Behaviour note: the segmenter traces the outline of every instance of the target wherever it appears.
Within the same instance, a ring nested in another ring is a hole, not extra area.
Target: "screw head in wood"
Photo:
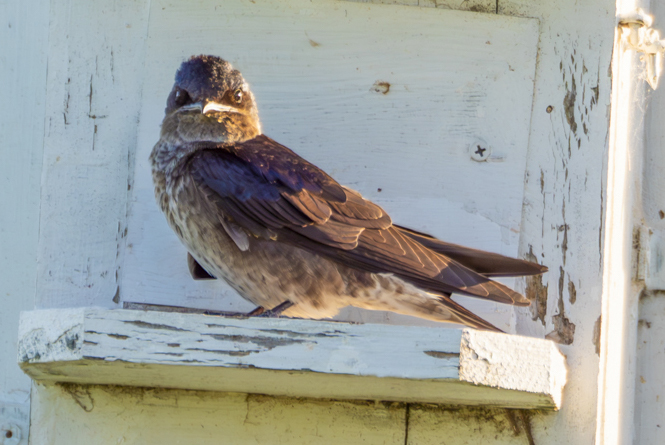
[[[472,160],[479,162],[482,162],[488,159],[491,153],[491,149],[489,145],[485,142],[481,140],[475,140],[469,147],[469,152]]]

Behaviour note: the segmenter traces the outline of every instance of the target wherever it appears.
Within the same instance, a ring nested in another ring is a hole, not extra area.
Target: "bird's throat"
[[[166,116],[163,122],[161,135],[163,139],[168,139],[177,143],[190,143],[209,142],[217,144],[230,144],[243,142],[258,136],[261,132],[258,125],[250,117],[240,113],[215,112],[204,114],[194,111],[182,113],[176,112]]]

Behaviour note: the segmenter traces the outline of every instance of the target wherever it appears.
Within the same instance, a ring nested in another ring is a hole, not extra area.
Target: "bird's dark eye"
[[[243,100],[243,91],[240,89],[236,89],[233,94],[233,99],[235,103],[240,104]]]
[[[175,98],[175,102],[178,107],[180,107],[186,104],[190,101],[190,96],[185,90],[179,89],[176,91]]]

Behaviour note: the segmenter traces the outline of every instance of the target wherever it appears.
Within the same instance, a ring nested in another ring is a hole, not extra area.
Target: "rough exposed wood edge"
[[[558,409],[565,380],[565,361],[553,343],[545,340],[463,329],[448,329],[370,325],[283,319],[238,319],[204,315],[167,312],[77,308],[34,311],[22,313],[19,334],[19,363],[25,372],[37,381],[167,387],[171,388],[258,393],[299,397],[390,400],[413,402],[500,406],[519,408]]]

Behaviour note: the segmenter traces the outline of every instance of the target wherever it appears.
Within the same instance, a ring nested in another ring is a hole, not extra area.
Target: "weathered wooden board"
[[[275,395],[358,400],[379,400],[550,409],[558,408],[566,376],[565,359],[551,341],[477,331],[404,326],[362,325],[301,320],[251,318],[243,320],[202,315],[147,311],[90,309],[81,308],[26,312],[22,314],[19,345],[19,363],[26,373],[38,382],[68,382],[84,384],[108,384],[254,393]]]
[[[527,168],[520,252],[550,267],[548,275],[526,279],[527,294],[534,301],[530,309],[517,311],[517,332],[538,337],[548,336],[561,344],[561,349],[568,356],[569,378],[564,394],[563,408],[558,415],[533,419],[535,442],[540,444],[595,443],[596,428],[605,422],[598,412],[599,359],[604,219],[607,189],[607,169],[611,87],[611,64],[617,2],[612,1],[582,2],[575,0],[555,2],[548,0],[498,0],[499,13],[540,18],[541,26],[536,85]]]
[[[189,278],[182,248],[155,205],[147,157],[158,136],[160,122],[176,68],[191,54],[208,53],[225,57],[243,72],[256,94],[265,133],[284,143],[346,184],[385,207],[398,223],[456,242],[513,256],[517,255],[539,24],[536,20],[454,11],[330,1],[213,2],[208,0],[184,3],[164,1],[151,2],[136,164],[129,217],[128,248],[122,277],[121,298],[126,301],[181,305],[227,310],[251,308],[223,283],[195,283]],[[467,299],[465,303],[502,328],[512,330],[511,308]],[[480,140],[493,151],[487,162],[472,161],[468,147]],[[347,312],[352,318],[407,323],[407,317],[363,316]]]
[[[48,64],[44,113],[36,118],[44,121],[38,256],[36,306],[41,308],[97,305],[113,306],[117,294],[125,244],[127,200],[134,156],[143,77],[142,72],[148,11],[145,0],[132,0],[120,3],[100,3],[77,0],[57,0],[50,3],[49,10]]]

